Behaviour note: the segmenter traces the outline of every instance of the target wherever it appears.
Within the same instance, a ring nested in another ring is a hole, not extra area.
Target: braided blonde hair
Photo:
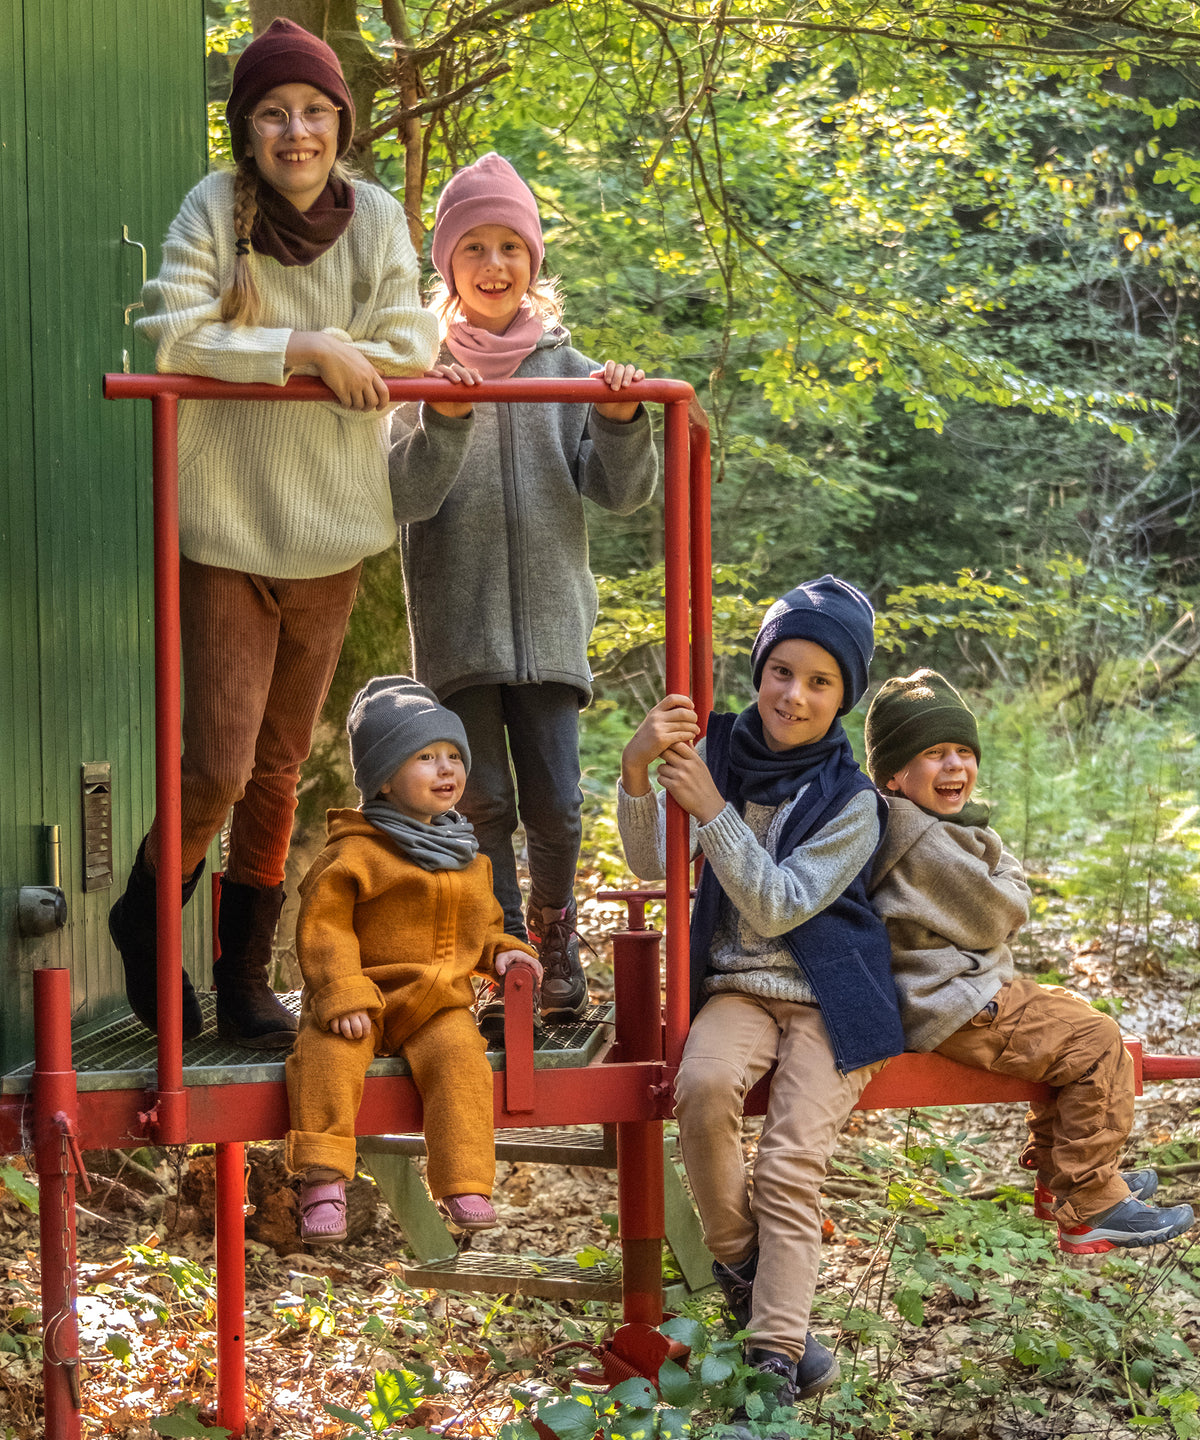
[[[223,321],[236,325],[256,325],[260,319],[262,306],[261,296],[255,283],[251,266],[250,236],[258,213],[258,189],[260,177],[252,155],[246,155],[238,164],[234,179],[234,230],[237,241],[237,255],[231,280],[221,296],[220,316]]]
[[[258,214],[260,176],[252,154],[248,154],[240,160],[234,175],[234,230],[237,242],[237,254],[230,283],[221,294],[220,319],[230,324],[254,326],[260,322],[262,307],[261,296],[254,279],[252,264],[251,234]],[[355,173],[340,157],[334,163],[330,173],[346,183],[352,183]]]

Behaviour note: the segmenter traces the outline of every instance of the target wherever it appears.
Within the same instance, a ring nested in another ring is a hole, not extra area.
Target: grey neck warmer
[[[466,869],[478,852],[479,845],[470,823],[453,810],[432,818],[432,824],[408,818],[386,801],[375,799],[363,803],[360,813],[392,840],[406,858],[426,871]]]

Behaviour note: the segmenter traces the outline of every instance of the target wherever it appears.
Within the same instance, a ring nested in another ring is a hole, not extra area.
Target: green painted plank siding
[[[36,523],[33,468],[31,336],[28,279],[28,237],[23,16],[20,6],[0,8],[0,255],[0,317],[4,379],[0,450],[4,484],[0,490],[0,1015],[20,1015],[28,1010],[31,982],[16,931],[16,876],[28,877],[39,864],[38,836],[30,819],[40,808],[39,672],[35,550]]]
[[[24,142],[25,392],[17,395],[13,367],[6,367],[5,405],[23,415],[25,466],[6,447],[6,497],[25,567],[22,601],[5,592],[4,606],[22,606],[24,680],[38,703],[22,708],[0,694],[0,778],[22,762],[31,779],[19,800],[0,814],[0,894],[39,879],[36,837],[43,822],[59,824],[69,919],[65,930],[43,940],[17,941],[2,909],[5,948],[16,960],[1,978],[0,1070],[22,1063],[32,1051],[28,975],[33,965],[56,964],[71,968],[73,1016],[79,1024],[102,1017],[124,1002],[120,963],[107,935],[106,918],[153,811],[153,605],[148,404],[102,400],[102,374],[120,368],[127,349],[134,369],[153,369],[153,355],[123,322],[124,307],[139,297],[141,254],[122,242],[122,225],[148,248],[150,274],[157,268],[162,236],[182,197],[206,168],[202,0],[98,0],[59,11],[25,0],[0,0],[0,27],[9,26],[6,62],[22,66],[0,101]],[[112,763],[115,884],[91,894],[83,892],[81,765],[95,759]],[[203,956],[207,906],[196,906],[186,925],[185,949]],[[3,224],[12,225],[14,206],[5,201]],[[0,577],[0,589],[17,590],[17,581]],[[27,634],[32,603],[36,629]]]

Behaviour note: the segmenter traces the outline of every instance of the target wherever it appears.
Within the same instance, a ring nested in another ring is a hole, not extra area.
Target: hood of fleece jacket
[[[929,829],[944,823],[902,796],[887,794],[884,797],[888,806],[888,821],[880,848],[876,856],[871,877],[871,889],[877,888],[891,870]]]
[[[354,835],[377,836],[381,833],[357,808],[330,809],[326,814],[327,830],[326,845]]]

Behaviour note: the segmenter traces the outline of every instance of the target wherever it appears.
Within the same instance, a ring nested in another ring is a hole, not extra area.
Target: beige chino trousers
[[[798,1359],[802,1356],[818,1274],[821,1243],[820,1189],[837,1137],[865,1085],[884,1063],[840,1074],[818,1006],[723,993],[707,1000],[692,1024],[675,1084],[675,1109],[686,1170],[701,1216],[706,1242],[718,1260],[735,1265],[759,1249],[751,1323],[753,1345]],[[753,1191],[748,1184],[741,1143],[741,1120],[746,1094],[773,1066],[777,1066],[753,1171]]]

